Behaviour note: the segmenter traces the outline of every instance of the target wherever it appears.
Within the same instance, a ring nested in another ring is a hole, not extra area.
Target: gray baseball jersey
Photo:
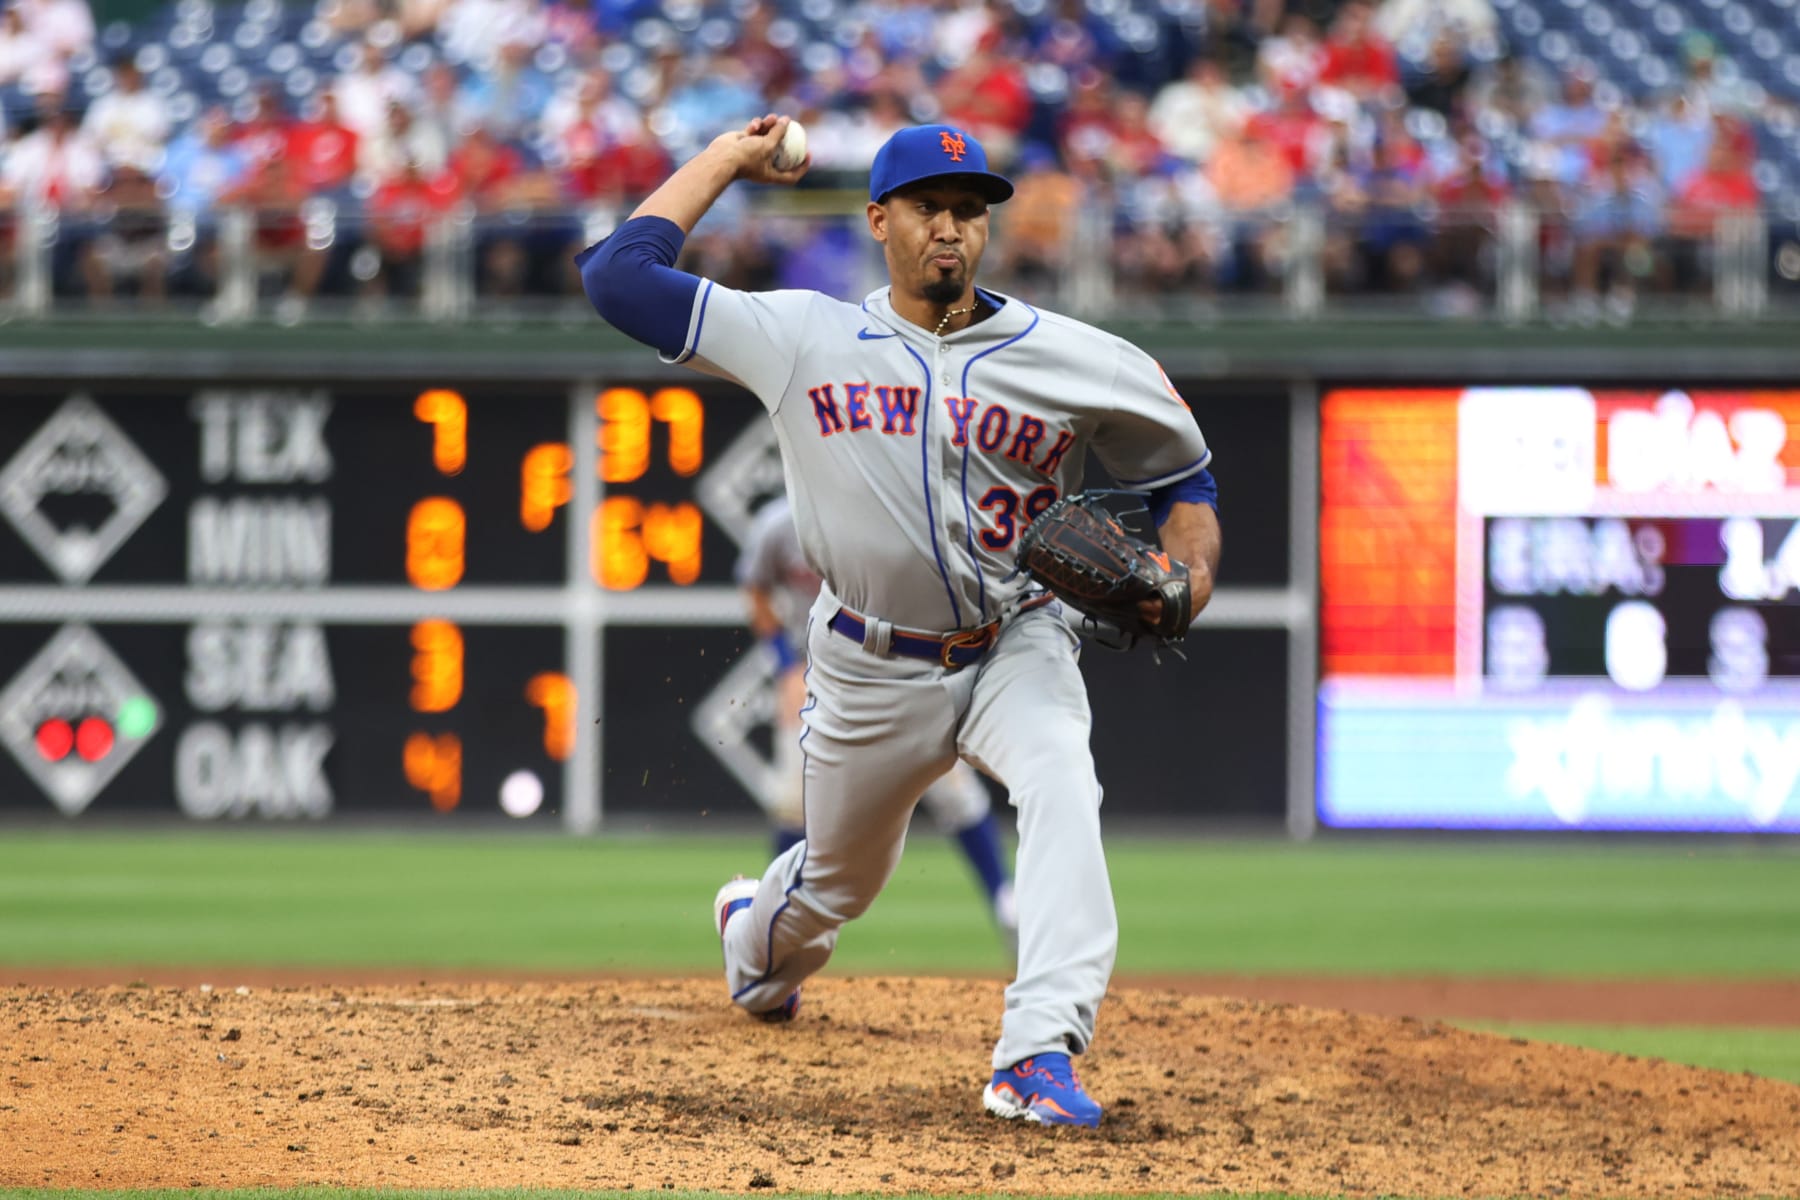
[[[769,865],[746,920],[731,921],[724,932],[725,973],[734,1000],[753,1013],[774,1010],[829,959],[842,924],[866,910],[898,864],[912,812],[922,792],[961,757],[1003,782],[1018,813],[1018,966],[992,1059],[996,1070],[1048,1051],[1081,1051],[1090,1043],[1116,952],[1117,923],[1099,830],[1101,792],[1089,749],[1091,718],[1074,635],[1056,605],[1020,608],[1028,580],[1014,574],[1015,541],[1029,521],[1057,498],[1079,489],[1089,447],[1121,485],[1152,489],[1202,471],[1211,455],[1192,415],[1151,357],[1115,336],[1007,297],[982,293],[999,311],[942,339],[897,315],[884,288],[856,306],[812,292],[741,293],[704,281],[696,294],[680,362],[739,382],[758,396],[773,418],[804,558],[825,578],[809,626],[802,841]],[[880,626],[939,633],[1002,622],[980,662],[960,670],[887,652]],[[862,641],[829,626],[841,606],[870,619]]]
[[[1000,616],[1030,583],[1022,576],[1009,580],[1017,535],[1056,498],[1080,488],[1088,444],[1121,486],[1152,489],[1206,468],[1211,454],[1193,417],[1153,358],[1121,339],[1075,320],[989,294],[1002,307],[986,320],[939,339],[895,314],[883,288],[858,307],[812,291],[738,292],[707,281],[698,290],[684,351],[671,359],[741,383],[760,398],[774,420],[800,542],[808,559],[846,606],[903,627],[941,632],[981,624]]]

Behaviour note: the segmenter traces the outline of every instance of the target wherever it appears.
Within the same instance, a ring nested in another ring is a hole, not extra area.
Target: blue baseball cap
[[[902,129],[892,135],[875,156],[870,175],[870,199],[878,204],[893,192],[908,185],[931,179],[958,179],[978,189],[992,204],[1007,200],[1015,192],[1011,181],[989,170],[985,150],[972,135],[948,125],[924,125]]]

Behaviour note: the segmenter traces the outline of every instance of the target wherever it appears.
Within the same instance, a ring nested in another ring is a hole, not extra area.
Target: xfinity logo
[[[0,694],[0,740],[64,815],[79,815],[160,726],[159,708],[135,677],[92,629],[82,624],[64,626],[35,657],[28,662]]]
[[[72,396],[43,427],[38,430],[0,471],[0,510],[65,584],[85,583],[142,523],[164,498],[167,490],[164,478],[106,414],[85,395]],[[81,497],[111,510],[97,519],[45,511],[63,505],[78,512]]]
[[[1604,696],[1592,695],[1578,699],[1565,716],[1509,721],[1505,732],[1512,759],[1506,778],[1507,790],[1516,796],[1542,795],[1561,822],[1577,826],[1587,819],[1593,800],[1619,797],[1692,799],[1719,795],[1740,806],[1751,824],[1766,827],[1778,822],[1800,783],[1800,722],[1749,713],[1733,700],[1720,701],[1710,712],[1686,719],[1618,713]]]

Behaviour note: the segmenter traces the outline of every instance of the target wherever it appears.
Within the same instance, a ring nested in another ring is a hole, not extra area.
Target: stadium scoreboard
[[[1319,816],[1332,825],[1800,832],[1800,391],[1770,390],[1474,387],[1461,389],[1333,391],[1323,402]]]
[[[194,818],[420,812],[566,819],[565,798],[597,780],[599,673],[603,645],[633,671],[631,640],[606,637],[609,625],[739,625],[743,609],[731,584],[738,543],[756,506],[781,487],[779,460],[756,402],[733,388],[549,383],[494,385],[421,378],[410,382],[10,384],[0,419],[0,811],[140,812],[169,807]]]

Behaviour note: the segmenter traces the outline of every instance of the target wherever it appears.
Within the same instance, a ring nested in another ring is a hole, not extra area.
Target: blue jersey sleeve
[[[697,296],[704,280],[673,268],[685,237],[677,224],[662,217],[639,217],[626,221],[609,237],[576,255],[584,289],[597,313],[618,330],[671,358],[685,348]]]
[[[662,217],[640,217],[626,221],[611,237],[577,255],[584,288],[597,313],[625,334],[658,350],[663,359],[737,382],[754,392],[771,412],[776,409],[793,372],[804,339],[812,334],[807,318],[815,293],[804,291],[740,292],[673,268],[685,237],[678,226]]]
[[[1158,528],[1167,522],[1175,503],[1182,502],[1208,505],[1218,512],[1218,491],[1216,481],[1209,470],[1203,469],[1174,483],[1151,491],[1148,496],[1148,505]]]

